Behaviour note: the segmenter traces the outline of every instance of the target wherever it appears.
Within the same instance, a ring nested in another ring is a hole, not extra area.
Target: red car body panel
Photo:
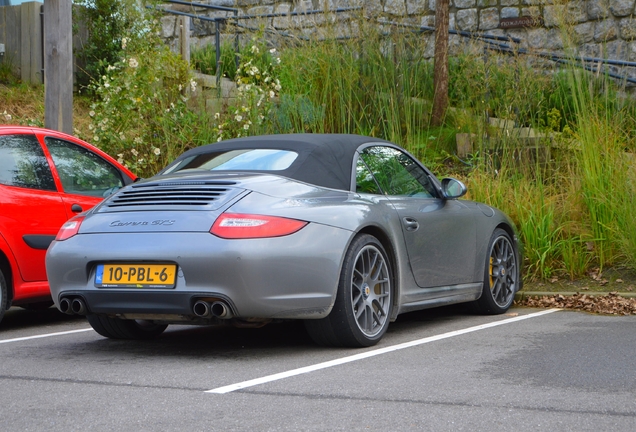
[[[102,201],[103,197],[91,196],[65,192],[60,175],[45,142],[45,137],[54,138],[77,145],[100,157],[118,170],[126,184],[135,180],[136,176],[113,158],[99,149],[75,137],[56,131],[32,127],[8,126],[0,126],[0,136],[13,135],[28,135],[35,136],[43,151],[51,171],[56,190],[42,190],[8,185],[0,183],[0,266],[9,287],[8,297],[12,304],[17,305],[51,300],[44,263],[46,248],[63,223],[78,213],[85,211]]]

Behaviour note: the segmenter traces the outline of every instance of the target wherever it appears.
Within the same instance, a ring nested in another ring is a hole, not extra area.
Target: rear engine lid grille
[[[227,181],[162,181],[145,183],[133,184],[121,190],[104,202],[98,211],[103,212],[138,210],[153,210],[164,209],[177,210],[181,209],[194,210],[214,210],[243,191],[243,189],[234,187],[237,182]]]

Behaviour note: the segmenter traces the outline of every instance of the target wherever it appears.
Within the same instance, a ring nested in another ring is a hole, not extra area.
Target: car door
[[[56,137],[48,136],[44,138],[46,147],[53,161],[54,171],[61,184],[61,197],[70,218],[73,214],[88,210],[115,191],[124,186],[125,182],[120,170],[94,152],[78,144]]]
[[[460,201],[444,199],[432,174],[427,171],[408,154],[397,148],[381,145],[373,145],[362,150],[360,157],[369,168],[382,191],[389,199],[399,216],[411,267],[417,284],[423,288],[449,286],[473,282],[476,256],[476,227],[474,215],[467,206]]]
[[[17,262],[22,279],[27,282],[46,281],[44,258],[47,247],[54,238],[62,224],[69,218],[61,197],[57,190],[50,165],[36,136],[32,134],[9,134],[0,136],[0,233],[8,243]]]

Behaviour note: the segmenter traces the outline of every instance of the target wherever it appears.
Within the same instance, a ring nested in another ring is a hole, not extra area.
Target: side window
[[[101,157],[78,145],[58,139],[47,137],[45,141],[61,180],[65,192],[76,194],[103,197],[108,195],[124,185],[120,172],[113,166]]]
[[[375,194],[381,195],[382,193],[372,174],[369,169],[363,161],[362,158],[359,158],[356,165],[356,192],[362,193]]]
[[[55,183],[52,176],[50,167],[42,149],[37,139],[34,135],[22,134],[0,136],[0,183],[6,185],[50,191],[56,191]]]
[[[379,146],[367,147],[362,153],[361,157],[372,172],[380,187],[385,194],[397,196],[414,196],[427,198],[436,197],[435,189],[428,175],[411,157],[399,150],[391,147]]]

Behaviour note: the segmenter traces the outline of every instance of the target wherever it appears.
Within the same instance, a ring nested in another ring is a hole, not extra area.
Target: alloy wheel
[[[391,302],[391,288],[388,268],[382,253],[374,245],[367,245],[361,249],[356,257],[351,282],[351,301],[355,320],[359,329],[368,337],[373,337],[382,331],[387,320]]]
[[[505,236],[499,236],[493,243],[491,249],[489,270],[490,288],[493,299],[498,306],[503,307],[507,307],[511,302],[516,289],[518,275],[515,251],[509,239]]]

